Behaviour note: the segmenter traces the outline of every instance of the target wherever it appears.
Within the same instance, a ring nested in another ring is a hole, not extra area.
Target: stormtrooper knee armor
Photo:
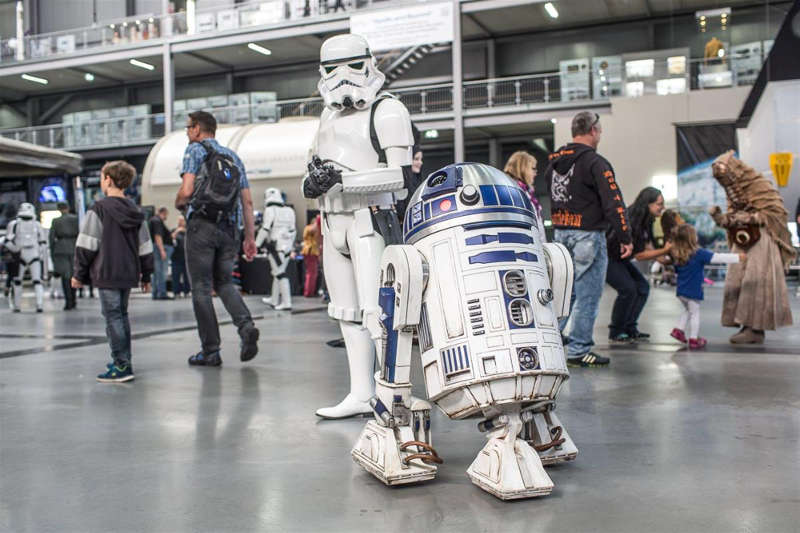
[[[292,250],[296,237],[296,218],[294,209],[284,203],[282,192],[276,188],[268,188],[265,193],[263,221],[256,238],[256,244],[258,248],[266,246],[272,279],[272,287],[270,297],[261,300],[277,310],[288,310],[292,308],[291,295],[291,287],[286,272]]]
[[[319,89],[325,103],[308,173],[303,182],[304,197],[319,199],[322,220],[324,269],[330,296],[329,315],[339,321],[347,352],[350,375],[350,393],[336,406],[318,409],[317,415],[327,418],[340,418],[373,412],[368,402],[373,394],[372,371],[376,348],[364,323],[370,315],[377,315],[377,286],[381,255],[387,243],[395,242],[400,236],[394,204],[405,196],[403,168],[411,165],[413,137],[409,112],[399,100],[387,93],[379,93],[385,80],[364,38],[353,34],[330,37],[322,44]]]
[[[430,403],[411,396],[410,365],[413,334],[418,333],[423,373],[429,400],[452,419],[483,417],[477,429],[486,434],[488,441],[466,472],[474,484],[504,500],[548,495],[554,485],[542,466],[574,459],[578,452],[554,411],[557,391],[569,377],[557,319],[568,314],[573,274],[571,258],[563,245],[543,243],[537,229],[539,221],[526,193],[500,170],[478,164],[454,164],[432,174],[411,198],[404,222],[404,245],[386,247],[382,257],[379,301],[380,315],[368,324],[378,344],[379,364],[373,408],[375,418],[367,423],[351,453],[355,461],[388,485],[417,482],[434,477],[441,459],[431,443]]]
[[[21,312],[22,284],[26,270],[30,272],[35,291],[37,312],[42,312],[44,291],[42,284],[42,276],[47,255],[47,240],[45,232],[40,223],[34,219],[36,215],[34,206],[28,202],[20,205],[16,219],[8,224],[6,238],[6,246],[10,251],[19,254],[20,260],[18,274],[14,280],[13,295],[13,312]]]

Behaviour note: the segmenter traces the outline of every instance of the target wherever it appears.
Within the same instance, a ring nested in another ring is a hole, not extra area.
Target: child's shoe
[[[97,381],[104,383],[121,383],[134,380],[134,375],[129,364],[123,367],[119,367],[113,364],[104,374],[97,375]]]
[[[688,348],[691,350],[700,349],[705,347],[707,343],[706,338],[699,337],[695,339],[689,339],[688,344]]]
[[[682,343],[686,343],[687,339],[683,330],[677,328],[673,328],[672,332],[671,330],[670,336]]]

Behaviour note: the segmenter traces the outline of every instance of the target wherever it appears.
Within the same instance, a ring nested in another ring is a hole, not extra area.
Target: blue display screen
[[[66,202],[66,194],[62,186],[58,185],[46,185],[41,188],[38,200],[41,203],[49,203]]]

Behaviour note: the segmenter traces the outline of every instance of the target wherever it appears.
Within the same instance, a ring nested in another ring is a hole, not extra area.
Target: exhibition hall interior
[[[800,0],[0,0],[0,508],[0,532],[496,531],[639,532],[791,532],[800,528],[800,164]]]

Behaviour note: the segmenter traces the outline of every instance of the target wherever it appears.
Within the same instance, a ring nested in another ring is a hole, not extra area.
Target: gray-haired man
[[[567,362],[573,366],[587,366],[608,365],[609,359],[591,351],[593,344],[593,330],[605,281],[608,259],[605,234],[610,227],[621,244],[621,258],[628,257],[632,251],[632,240],[624,201],[610,163],[596,152],[602,133],[599,114],[584,111],[577,114],[572,121],[572,141],[550,155],[550,163],[546,171],[546,178],[550,186],[553,225],[555,229],[554,240],[567,247],[573,259],[575,271],[572,299],[570,342],[567,346]],[[566,324],[565,319],[561,324],[562,330]]]

